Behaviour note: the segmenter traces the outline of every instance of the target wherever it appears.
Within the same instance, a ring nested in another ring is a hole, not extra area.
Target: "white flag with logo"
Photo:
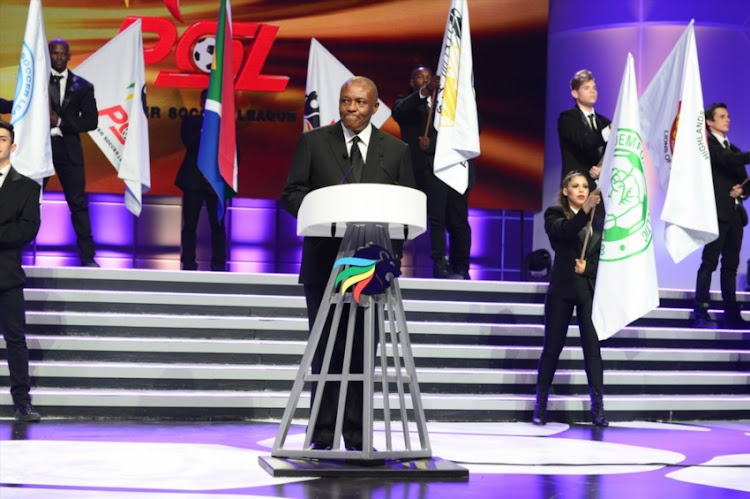
[[[99,113],[98,128],[88,133],[109,160],[125,183],[125,205],[136,216],[140,215],[142,204],[142,194],[150,190],[150,169],[148,128],[145,97],[146,93],[141,21],[137,20],[89,57],[75,71],[95,86]]]
[[[709,152],[707,145],[703,100],[693,21],[692,20],[640,99],[641,122],[649,153],[666,193],[661,218],[666,224],[665,238],[667,250],[676,264],[696,250],[701,248],[718,237],[718,226]]]
[[[473,63],[468,6],[466,0],[452,0],[439,61],[437,74],[441,77],[434,120],[434,126],[438,132],[434,160],[434,172],[436,176],[462,195],[468,187],[468,160],[480,155],[479,133],[476,100],[473,82]]]
[[[48,90],[50,75],[50,60],[44,25],[40,0],[31,0],[28,13],[11,116],[11,124],[14,125],[15,142],[19,145],[11,158],[12,165],[21,173],[41,183],[43,179],[54,174],[51,150],[49,94]]]
[[[340,118],[339,107],[340,89],[344,83],[355,75],[350,71],[338,60],[319,42],[314,37],[311,41],[308,63],[303,128],[306,131],[337,122]],[[371,119],[372,124],[379,128],[391,116],[391,110],[380,98],[378,109]]]
[[[659,296],[647,186],[644,170],[644,151],[639,116],[637,89],[632,55],[628,54],[615,113],[611,128],[612,132],[605,151],[599,183],[606,213],[602,238],[602,244],[594,292],[592,320],[600,340],[608,338],[633,321],[645,315],[659,305]]]

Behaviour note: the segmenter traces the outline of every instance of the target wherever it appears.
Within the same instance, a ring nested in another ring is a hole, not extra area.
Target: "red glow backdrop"
[[[381,98],[390,108],[398,94],[408,91],[409,71],[416,63],[436,67],[450,0],[372,0],[366,3],[354,0],[232,0],[233,21],[253,36],[242,38],[243,64],[253,64],[257,83],[259,75],[289,77],[283,91],[237,90],[236,95],[238,141],[240,145],[239,195],[243,197],[277,199],[284,184],[296,140],[302,129],[307,62],[311,37],[315,37],[353,73],[371,77],[378,86]],[[477,161],[477,183],[471,195],[471,205],[478,208],[540,210],[542,191],[548,0],[469,0],[476,88],[482,124],[481,143],[482,155]],[[177,67],[181,56],[185,61],[193,47],[185,44],[192,30],[217,18],[219,0],[130,0],[127,8],[123,0],[43,0],[45,27],[48,38],[64,38],[71,44],[71,70],[117,34],[127,17],[147,17],[162,28],[162,37],[148,30],[144,20],[144,47],[167,50],[162,59],[146,65],[151,149],[152,187],[149,195],[177,195],[180,191],[172,184],[184,152],[179,136],[180,114],[198,108],[200,89],[155,85],[156,80],[164,73],[201,74],[194,66],[186,70]],[[28,4],[28,0],[3,0],[0,9],[3,28],[0,32],[0,96],[12,99]],[[88,191],[120,193],[125,189],[111,166],[89,138],[84,139]],[[383,129],[399,137],[399,126],[390,118]],[[178,5],[182,23],[169,11]],[[48,188],[60,190],[54,176]],[[171,46],[164,33],[176,35]]]

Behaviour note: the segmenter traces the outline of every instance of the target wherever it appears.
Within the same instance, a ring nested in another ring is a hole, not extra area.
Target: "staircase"
[[[27,269],[27,338],[30,351],[33,401],[44,417],[211,419],[279,419],[282,413],[308,336],[305,303],[296,275],[186,272],[170,271],[32,267]],[[430,420],[471,421],[530,421],[537,368],[543,337],[544,283],[400,279],[426,416]],[[661,420],[738,419],[750,417],[750,332],[727,330],[700,330],[687,327],[693,292],[661,290],[661,307],[601,344],[605,370],[605,406],[610,420]],[[588,395],[577,326],[572,325],[558,368],[549,405],[550,421],[587,421]],[[0,416],[12,416],[6,362],[0,363]],[[750,301],[750,295],[739,293],[741,302]],[[306,417],[306,407],[296,415]]]

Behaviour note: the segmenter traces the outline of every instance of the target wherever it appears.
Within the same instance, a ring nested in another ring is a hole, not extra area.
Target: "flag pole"
[[[583,246],[580,259],[585,261],[584,257],[591,232],[592,228],[593,220],[596,209],[596,207],[593,207],[590,214],[590,218],[587,224],[587,228],[586,232]]]
[[[429,145],[428,131],[431,124],[434,109],[436,105],[437,92],[437,88],[435,88],[432,93],[431,97],[432,101],[430,106],[423,136],[421,138],[420,143],[420,147],[424,150],[428,149]]]

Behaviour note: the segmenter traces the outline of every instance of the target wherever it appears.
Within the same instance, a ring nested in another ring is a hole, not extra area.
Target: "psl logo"
[[[639,133],[633,129],[619,128],[616,133],[614,155],[611,177],[611,184],[608,196],[611,201],[605,219],[600,261],[614,261],[626,259],[645,251],[652,241],[652,230],[648,207],[648,198],[646,182],[643,166],[643,145]]]
[[[129,123],[129,114],[123,105],[117,105],[112,107],[103,109],[98,112],[99,116],[107,119],[112,123],[108,128],[112,136],[116,138],[118,142],[123,146],[126,142]],[[135,83],[132,83],[126,87],[127,89],[127,94],[124,101],[132,101],[135,96]],[[146,116],[146,104],[145,85],[140,89],[141,95],[142,111]]]
[[[349,265],[349,267],[338,274],[335,281],[334,287],[340,285],[340,291],[343,296],[348,289],[354,286],[353,296],[357,304],[362,305],[361,295],[378,295],[383,293],[390,287],[392,280],[400,275],[400,271],[398,263],[388,250],[371,242],[365,247],[360,249],[351,257],[341,258],[334,263],[334,268]]]

